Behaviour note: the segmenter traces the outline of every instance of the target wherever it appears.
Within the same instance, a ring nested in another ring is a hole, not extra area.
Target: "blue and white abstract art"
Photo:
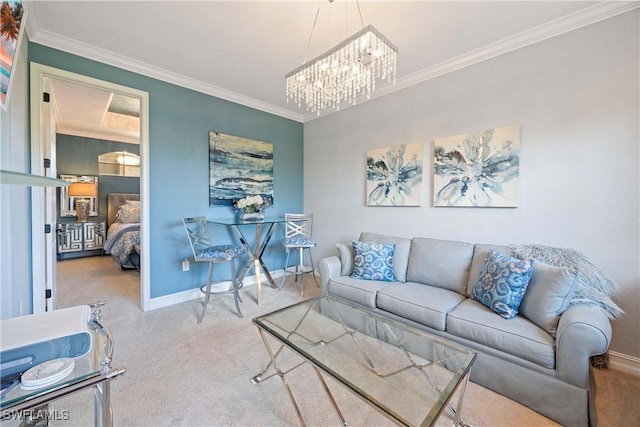
[[[371,150],[367,152],[367,206],[420,206],[422,194],[423,156],[422,142],[398,146]]]
[[[520,127],[516,125],[434,140],[434,206],[489,207],[517,207],[518,201],[519,153],[519,141]]]
[[[259,195],[273,199],[273,168],[274,164],[273,149],[273,144],[266,142],[209,131],[209,206],[217,205],[232,206],[234,200],[240,199],[248,195]]]

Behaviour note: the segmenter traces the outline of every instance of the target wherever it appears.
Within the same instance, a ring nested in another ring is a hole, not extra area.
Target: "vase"
[[[241,210],[239,212],[239,219],[242,220],[264,220],[265,216],[264,212],[258,211],[254,211],[248,212]]]

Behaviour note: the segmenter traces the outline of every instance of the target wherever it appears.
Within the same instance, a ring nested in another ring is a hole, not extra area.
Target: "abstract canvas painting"
[[[2,23],[0,27],[0,106],[6,111],[10,96],[12,83],[14,79],[12,77],[15,72],[16,57],[20,48],[20,44],[24,34],[25,12],[21,1],[11,0],[5,0],[1,2],[0,11],[0,15],[2,18]]]
[[[367,206],[421,206],[422,193],[423,155],[422,143],[416,143],[371,150],[367,152],[367,179]]]
[[[259,195],[268,197],[273,201],[273,168],[274,164],[273,149],[273,144],[266,142],[209,131],[209,206],[217,205],[232,206],[234,200],[240,199],[248,195]]]
[[[439,139],[435,139],[434,154],[434,206],[497,207],[516,207],[518,203],[519,149],[520,127],[515,125]]]

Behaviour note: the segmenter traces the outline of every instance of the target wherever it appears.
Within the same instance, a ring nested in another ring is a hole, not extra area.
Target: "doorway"
[[[79,93],[90,94],[87,99],[96,101],[102,97],[108,98],[110,107],[105,109],[102,120],[113,119],[117,122],[126,121],[129,114],[120,114],[134,104],[139,106],[139,130],[134,132],[139,143],[139,204],[140,208],[139,243],[138,248],[140,271],[140,308],[148,311],[150,302],[149,265],[149,203],[148,162],[149,140],[148,119],[149,115],[148,93],[127,87],[31,62],[31,117],[32,173],[57,177],[62,173],[57,171],[56,140],[56,132],[62,111],[57,116],[55,107],[44,100],[43,94],[59,91],[76,89]],[[56,233],[57,224],[60,219],[61,206],[56,206],[58,200],[55,188],[32,191],[33,311],[35,313],[42,312],[56,307],[55,298],[46,297],[56,295],[56,283],[57,275],[56,260],[58,256]],[[88,132],[86,125],[85,129],[65,130],[63,134]],[[99,134],[86,134],[89,138],[114,139],[108,136],[97,138]],[[93,106],[86,106],[83,111],[86,115]],[[100,206],[98,211],[107,212],[107,206]],[[115,116],[109,116],[108,110],[115,110]],[[47,229],[54,232],[42,234],[41,230]],[[102,200],[105,205],[108,198],[104,194]],[[105,222],[104,238],[106,236],[106,217]]]

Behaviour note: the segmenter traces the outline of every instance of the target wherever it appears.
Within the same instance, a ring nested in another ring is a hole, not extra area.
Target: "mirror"
[[[140,177],[140,157],[136,154],[125,151],[117,151],[115,152],[105,153],[98,156],[98,175],[105,175],[131,177]]]
[[[69,187],[60,187],[60,217],[77,217],[75,201],[76,197],[69,196],[68,192]],[[97,186],[99,177],[93,176],[60,175],[60,179],[67,181],[70,183],[79,182],[95,184]],[[98,216],[98,196],[88,197],[89,201],[89,216]]]

